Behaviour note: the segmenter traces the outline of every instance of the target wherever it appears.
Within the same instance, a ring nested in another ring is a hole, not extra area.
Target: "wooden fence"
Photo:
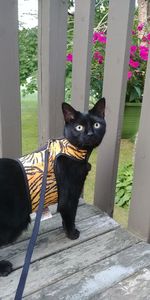
[[[118,164],[121,130],[126,90],[129,55],[129,51],[131,40],[131,31],[135,4],[135,0],[109,0],[109,6],[108,27],[104,79],[103,94],[107,100],[106,118],[107,122],[107,132],[98,154],[95,190],[95,204],[110,215],[113,215],[115,188]],[[64,100],[65,80],[66,48],[67,16],[67,0],[39,0],[39,49],[38,53],[39,69],[38,73],[39,81],[39,145],[43,144],[49,137],[62,135],[63,122],[61,110],[61,104]],[[0,3],[0,157],[18,157],[21,153],[21,135],[19,82],[18,41],[17,30],[18,32],[17,0],[1,0]],[[149,201],[150,187],[149,177],[150,171],[150,137],[149,133],[150,125],[149,119],[150,103],[149,99],[150,91],[150,58],[149,58],[145,85],[138,140],[136,150],[135,169],[132,198],[129,216],[129,229],[139,235],[148,241],[150,240],[150,199]],[[92,37],[95,5],[95,0],[76,0],[73,54],[72,103],[74,107],[83,111],[88,109],[89,93],[90,68]]]

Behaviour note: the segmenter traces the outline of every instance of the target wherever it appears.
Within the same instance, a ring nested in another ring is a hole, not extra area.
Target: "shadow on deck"
[[[150,245],[140,240],[122,228],[112,219],[94,207],[82,203],[78,208],[77,225],[81,232],[79,240],[72,241],[66,238],[61,226],[61,219],[59,214],[54,213],[53,218],[42,221],[37,243],[35,248],[24,294],[24,299],[66,299],[70,300],[97,299],[115,300],[130,299],[149,299],[150,291]],[[31,234],[32,225],[27,232],[14,244],[0,250],[0,257],[11,260],[14,266],[14,272],[7,277],[0,279],[0,299],[14,299],[14,295],[19,279],[24,258],[28,243],[28,239]]]

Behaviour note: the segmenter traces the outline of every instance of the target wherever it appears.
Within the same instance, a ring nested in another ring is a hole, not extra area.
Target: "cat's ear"
[[[94,114],[102,118],[106,117],[105,116],[105,102],[106,104],[105,98],[101,98],[94,106],[89,112],[89,113]]]
[[[62,102],[62,109],[64,117],[65,122],[68,123],[71,121],[75,119],[77,111],[70,105],[69,104],[64,102],[63,104]]]

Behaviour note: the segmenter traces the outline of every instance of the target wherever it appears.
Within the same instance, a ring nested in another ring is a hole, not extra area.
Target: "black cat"
[[[88,161],[88,159],[93,149],[100,144],[104,136],[106,128],[105,117],[105,99],[103,98],[96,103],[96,105],[86,113],[77,112],[73,107],[66,103],[62,103],[62,108],[65,122],[64,131],[64,136],[73,149],[80,151],[82,156],[82,151],[86,153],[85,159],[75,159],[63,154],[59,155],[57,158],[54,171],[55,173],[58,191],[58,210],[62,217],[63,226],[67,236],[71,239],[75,239],[79,237],[79,232],[75,226],[75,218],[79,199],[87,174],[91,167]],[[33,210],[31,203],[31,196],[28,186],[27,177],[21,163],[17,160],[1,158],[0,161],[0,246],[2,246],[12,242],[27,228],[30,221],[30,214]],[[0,261],[0,276],[7,276],[12,270],[12,264],[8,261]],[[75,155],[79,155],[77,151]]]

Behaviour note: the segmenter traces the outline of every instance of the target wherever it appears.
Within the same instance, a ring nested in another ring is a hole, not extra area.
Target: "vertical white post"
[[[127,78],[127,74],[129,58],[129,50],[131,37],[132,23],[134,12],[135,0],[110,0],[109,3],[108,29],[107,34],[107,41],[104,76],[103,96],[106,97],[106,101],[107,107],[106,112],[107,132],[102,143],[99,150],[97,164],[95,195],[95,204],[110,215],[112,215],[113,211],[116,179],[117,174],[119,151],[121,132],[121,127],[123,116],[123,112],[125,97]]]
[[[136,148],[135,159],[135,167],[133,187],[132,197],[129,214],[129,229],[133,232],[139,235],[144,239],[150,242],[150,115],[150,57],[149,53],[149,59],[147,69],[145,84],[143,99],[139,130]]]
[[[88,110],[89,98],[90,73],[91,59],[92,36],[93,30],[93,25],[95,5],[95,1],[91,0],[75,0],[75,22],[74,31],[73,54],[73,63],[72,86],[72,105],[77,109],[83,111]]]
[[[1,0],[0,3],[0,157],[11,157],[13,158],[21,156],[21,110],[20,99],[19,76],[19,70],[18,47],[18,5],[18,0]]]
[[[39,0],[39,144],[42,145],[46,142],[48,138],[62,135],[63,131],[63,119],[61,109],[61,104],[64,100],[64,93],[65,89],[64,85],[65,81],[66,48],[67,15],[67,0]]]

